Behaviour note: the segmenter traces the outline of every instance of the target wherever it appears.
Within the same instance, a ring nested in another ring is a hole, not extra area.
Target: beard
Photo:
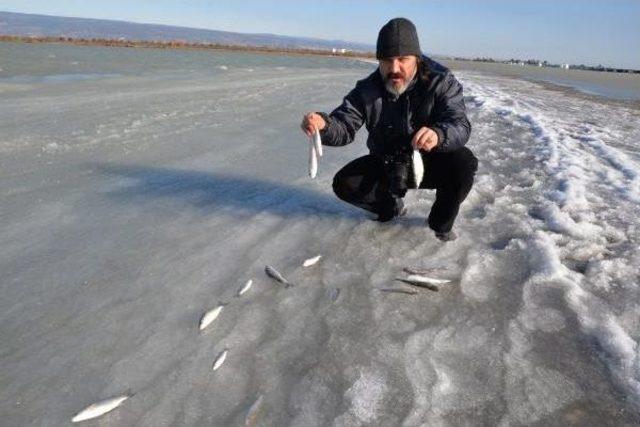
[[[395,85],[392,79],[395,77],[402,77],[398,75],[390,73],[385,76],[380,70],[382,77],[387,91],[396,97],[398,97],[406,91],[417,72],[417,68],[409,79],[403,79],[400,85]]]

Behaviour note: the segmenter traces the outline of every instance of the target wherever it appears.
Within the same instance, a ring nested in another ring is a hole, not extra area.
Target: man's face
[[[398,96],[404,92],[416,73],[418,62],[416,56],[411,55],[409,56],[401,56],[386,58],[379,60],[379,69],[386,87],[388,91]]]

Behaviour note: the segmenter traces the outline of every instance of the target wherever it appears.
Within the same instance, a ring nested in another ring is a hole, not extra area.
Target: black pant
[[[447,232],[451,230],[461,204],[471,189],[478,164],[478,160],[468,148],[464,147],[453,152],[445,153],[422,153],[425,170],[425,174],[420,189],[436,189],[436,198],[428,218],[429,227],[437,232]],[[396,199],[389,191],[389,183],[382,159],[374,155],[367,155],[356,159],[344,166],[334,177],[333,186],[334,191],[339,198],[351,204],[380,215],[391,212],[396,209],[397,203]]]

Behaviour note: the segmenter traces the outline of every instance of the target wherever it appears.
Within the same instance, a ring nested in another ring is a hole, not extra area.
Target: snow
[[[395,223],[381,224],[335,198],[330,187],[335,171],[365,151],[363,131],[352,146],[325,150],[316,181],[307,177],[308,140],[298,127],[305,111],[330,111],[369,69],[341,67],[263,66],[228,61],[228,70],[211,74],[118,76],[92,80],[4,83],[0,98],[0,174],[3,184],[0,190],[0,322],[2,378],[0,410],[7,425],[61,425],[91,403],[131,391],[128,402],[98,420],[95,425],[241,425],[253,403],[262,398],[256,425],[509,425],[541,423],[611,425],[640,423],[639,295],[640,111],[628,104],[582,96],[519,80],[460,70],[473,131],[469,146],[481,160],[476,182],[456,222],[459,240],[442,244],[423,223],[435,196],[430,190],[408,195],[409,214]],[[446,268],[440,277],[455,279],[437,292],[423,291],[416,295],[383,292],[407,266]],[[221,304],[228,304],[206,333],[197,333],[201,314]],[[285,289],[264,275],[265,265],[272,265],[296,286]],[[320,253],[323,260],[312,268],[302,268],[303,261]],[[213,373],[214,359],[228,348],[226,363]],[[237,291],[251,278],[252,290],[237,298]]]

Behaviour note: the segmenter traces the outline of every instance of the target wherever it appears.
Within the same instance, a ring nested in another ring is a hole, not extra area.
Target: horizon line
[[[161,26],[171,28],[178,28],[190,30],[211,31],[239,35],[262,36],[271,36],[296,39],[304,39],[314,41],[331,42],[340,43],[340,42],[370,47],[375,52],[375,45],[373,44],[355,41],[336,39],[326,39],[315,37],[262,32],[258,33],[231,31],[212,28],[200,27],[194,27],[183,25],[149,22],[144,22],[122,19],[112,19],[81,16],[61,15],[52,15],[41,13],[29,13],[0,10],[0,13],[4,13],[20,15],[42,16],[52,18],[63,18],[115,22],[137,25],[148,25]],[[554,63],[543,58],[529,58],[525,59],[511,56],[509,59],[503,56],[495,57],[475,54],[468,56],[445,53],[432,53],[429,55],[452,58],[461,58],[465,60],[471,60],[481,58],[502,62],[514,59],[529,61],[530,60],[537,60],[543,62]],[[640,70],[640,65],[636,68],[630,67],[620,67],[600,62],[596,65],[595,62],[576,64],[563,61],[559,64],[567,64],[577,66],[584,66],[596,68],[600,67],[612,69],[617,69],[637,71]],[[33,36],[36,37],[48,37],[46,36]]]

